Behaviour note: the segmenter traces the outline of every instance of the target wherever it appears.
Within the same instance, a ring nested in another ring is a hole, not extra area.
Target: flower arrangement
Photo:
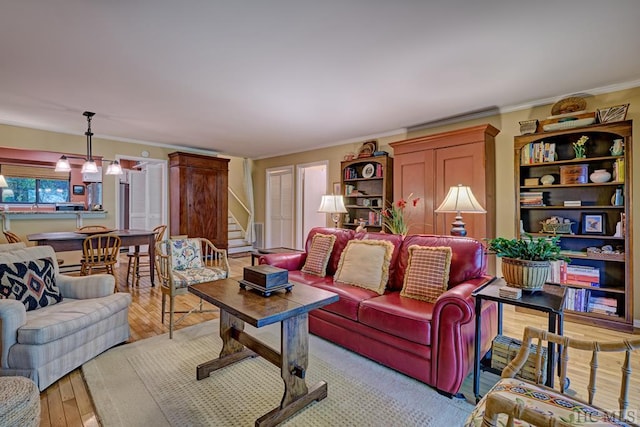
[[[573,147],[575,152],[575,157],[578,158],[582,158],[586,157],[585,152],[586,148],[585,146],[589,138],[588,136],[583,135],[577,141],[573,143]]]
[[[407,200],[411,199],[413,192],[405,200],[404,198],[392,203],[391,206],[382,211],[383,221],[383,225],[390,233],[397,234],[406,235],[410,225],[406,222],[405,215],[405,209],[408,204]],[[420,199],[421,198],[415,198],[411,200],[412,207],[416,207]]]

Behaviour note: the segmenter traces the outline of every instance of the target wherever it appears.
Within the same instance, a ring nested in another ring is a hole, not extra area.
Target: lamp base
[[[340,214],[338,213],[334,213],[336,214],[332,214],[331,217],[334,223],[334,228],[338,228],[338,223],[340,218]]]
[[[467,231],[465,228],[465,224],[462,220],[462,219],[461,215],[457,215],[454,219],[456,220],[451,223],[452,227],[450,231],[450,234],[456,236],[461,236],[463,237],[467,235]]]

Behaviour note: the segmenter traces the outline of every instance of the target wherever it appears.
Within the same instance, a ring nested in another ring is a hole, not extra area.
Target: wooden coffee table
[[[274,293],[269,297],[264,297],[249,289],[241,289],[237,281],[230,279],[216,281],[189,286],[188,290],[208,302],[220,308],[220,335],[223,341],[223,347],[218,358],[197,366],[197,381],[207,377],[211,372],[246,358],[259,355],[280,368],[285,390],[280,405],[256,421],[255,426],[273,426],[282,422],[312,402],[324,399],[327,395],[327,382],[321,381],[309,389],[304,381],[308,363],[308,312],[312,310],[337,301],[340,297],[334,293],[302,284],[296,284],[290,293],[282,291]],[[244,332],[245,321],[257,328],[277,322],[281,322],[281,344],[282,354]]]

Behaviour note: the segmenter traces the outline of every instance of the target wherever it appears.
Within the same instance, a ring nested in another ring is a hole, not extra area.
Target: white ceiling
[[[0,0],[0,123],[80,134],[87,128],[83,110],[96,111],[92,126],[96,136],[210,149],[226,154],[257,158],[353,141],[473,111],[504,109],[604,87],[640,86],[640,0],[615,0],[215,0]]]

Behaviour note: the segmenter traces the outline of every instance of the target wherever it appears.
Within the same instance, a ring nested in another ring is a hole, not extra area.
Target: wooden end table
[[[480,377],[480,363],[483,356],[480,354],[481,332],[482,300],[494,301],[498,303],[498,334],[502,335],[503,304],[508,304],[519,307],[523,307],[548,313],[548,331],[553,333],[557,331],[558,335],[563,335],[563,311],[565,290],[562,286],[545,285],[541,291],[531,292],[522,291],[522,297],[516,300],[499,296],[499,289],[507,284],[504,279],[499,278],[478,289],[471,294],[475,297],[475,309],[476,315],[473,384],[473,391],[477,403],[481,397],[479,393]],[[547,352],[547,386],[553,387],[555,363],[555,350],[554,343],[549,342]]]
[[[269,297],[264,297],[251,290],[241,289],[237,281],[228,279],[188,286],[188,290],[208,302],[220,308],[220,335],[223,341],[223,347],[218,358],[204,363],[197,366],[197,381],[207,377],[211,372],[246,358],[259,355],[280,368],[285,390],[280,405],[256,421],[255,426],[275,426],[302,409],[313,401],[319,401],[327,397],[327,382],[321,381],[308,389],[305,378],[308,362],[308,312],[312,310],[337,301],[340,297],[334,293],[302,284],[296,284],[291,292],[282,292],[274,293]],[[281,354],[243,331],[245,322],[257,328],[277,322],[281,323]]]

